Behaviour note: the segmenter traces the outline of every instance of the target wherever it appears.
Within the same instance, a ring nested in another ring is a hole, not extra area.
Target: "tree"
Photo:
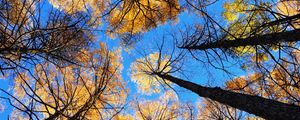
[[[61,68],[54,65],[48,62],[36,65],[33,73],[26,71],[22,72],[16,71],[18,74],[15,79],[15,84],[13,88],[13,94],[11,94],[2,89],[0,90],[10,96],[1,98],[9,100],[10,104],[16,108],[11,117],[13,119],[52,119],[111,119],[123,109],[126,101],[127,91],[124,87],[125,85],[121,78],[120,73],[122,69],[121,58],[117,56],[121,51],[108,51],[102,42],[101,44],[101,48],[92,52],[84,51],[85,55],[78,56],[76,59],[82,62],[83,67],[72,65]]]
[[[90,45],[93,40],[92,30],[85,29],[93,24],[88,24],[89,20],[89,16],[80,13],[72,15],[66,14],[58,10],[50,8],[46,16],[42,8],[44,3],[38,0],[25,1],[21,0],[1,0],[0,12],[1,12],[0,20],[1,24],[0,27],[1,33],[0,37],[1,41],[0,56],[0,70],[4,75],[4,70],[9,70],[19,68],[29,68],[31,63],[32,65],[45,60],[62,65],[62,63],[75,63],[78,61],[73,61],[73,58],[78,55],[80,50]],[[74,17],[75,15],[79,17]]]
[[[297,72],[299,65],[293,66],[287,62],[283,62],[278,65],[274,66],[270,71],[263,73],[258,72],[244,76],[239,77],[227,82],[226,81],[227,88],[238,92],[241,92],[253,95],[257,95],[262,96],[266,98],[272,99],[286,103],[291,104],[299,105],[299,89],[298,85],[299,79]],[[296,51],[290,54],[294,54],[297,58],[300,55],[296,55],[300,52],[298,51]],[[291,76],[289,73],[293,73],[295,74]],[[292,69],[284,69],[286,68],[294,68]],[[283,67],[279,66],[283,64]]]
[[[119,37],[130,36],[134,36],[138,34],[146,32],[149,30],[167,22],[169,20],[175,20],[180,12],[180,8],[178,0],[131,0],[127,1],[119,0],[115,1],[105,0],[93,0],[89,1],[79,0],[74,0],[70,1],[60,0],[56,1],[50,0],[51,4],[58,8],[62,9],[68,13],[85,12],[91,12],[94,20],[99,24],[103,21],[108,23],[109,27],[105,30],[110,37],[121,36]],[[131,41],[126,39],[122,42],[126,45],[130,45]]]
[[[248,55],[254,63],[252,70],[257,70],[263,73],[269,74],[262,77],[260,81],[270,84],[269,87],[275,88],[267,91],[271,95],[268,100],[264,95],[254,94],[248,95],[250,92],[243,92],[239,93],[217,87],[205,87],[171,75],[178,70],[177,68],[165,71],[161,68],[171,68],[178,65],[178,57],[165,59],[160,57],[153,60],[148,60],[147,56],[142,62],[138,61],[133,64],[139,64],[147,68],[140,67],[138,71],[142,71],[145,75],[149,75],[157,79],[168,80],[163,83],[174,83],[181,87],[185,88],[192,91],[202,97],[209,98],[213,100],[267,119],[290,119],[296,119],[300,117],[295,114],[299,114],[299,106],[293,104],[296,102],[288,102],[277,99],[270,97],[281,95],[281,92],[276,92],[278,89],[291,97],[296,95],[291,95],[291,89],[283,83],[289,84],[291,79],[293,85],[298,86],[298,66],[297,59],[292,52],[298,51],[296,42],[299,40],[297,26],[299,19],[298,13],[292,13],[280,12],[283,8],[282,4],[293,4],[287,6],[293,6],[298,2],[280,2],[272,4],[268,2],[256,1],[253,2],[241,0],[236,0],[224,5],[225,11],[224,16],[229,22],[229,28],[223,27],[210,16],[205,10],[205,2],[196,4],[186,1],[194,10],[202,14],[204,21],[204,26],[195,26],[195,32],[184,36],[179,48],[188,50],[195,59],[201,61],[195,54],[204,53],[208,59],[208,63],[215,67],[228,72],[224,66],[226,60],[230,60],[227,55],[231,55],[236,57],[240,57]],[[253,82],[243,82],[233,81],[228,85],[237,83],[237,85],[243,84],[246,89],[248,84]],[[280,83],[274,79],[274,74],[278,77],[282,75],[286,75],[280,79]],[[212,61],[216,61],[220,63],[221,67],[214,66]],[[272,64],[276,66],[275,70],[270,70]],[[267,76],[276,84],[269,82]],[[271,5],[278,6],[276,11]],[[274,56],[277,55],[276,51],[280,51],[278,57]],[[257,91],[258,86],[253,85],[256,89],[253,92]],[[166,63],[161,64],[161,61],[169,61]],[[296,90],[292,88],[293,93]],[[150,61],[158,61],[156,62],[148,62]],[[269,57],[271,60],[267,61]],[[290,9],[286,7],[284,9]],[[297,10],[291,10],[295,12]],[[181,55],[179,58],[183,58]]]
[[[1,27],[0,25],[1,32],[0,36],[1,42],[1,65],[0,69],[4,75],[4,70],[15,69],[24,63],[31,64],[43,60],[62,63],[62,62],[75,64],[77,61],[72,61],[75,55],[77,56],[82,48],[87,48],[94,40],[94,32],[103,19],[109,23],[111,30],[107,28],[106,32],[110,34],[125,34],[130,33],[130,35],[145,31],[165,22],[170,19],[175,19],[180,9],[177,1],[158,1],[149,3],[145,1],[129,1],[131,2],[117,1],[113,2],[100,0],[88,1],[79,0],[75,1],[48,1],[54,6],[46,9],[43,8],[45,1],[35,0],[28,1],[20,0],[1,0],[0,13],[1,11]],[[92,10],[92,14],[84,13]],[[126,9],[130,12],[126,12],[122,9]],[[120,11],[124,11],[126,13],[120,13]],[[157,7],[162,5],[165,7]],[[44,12],[48,9],[47,13]]]
[[[283,103],[275,100],[267,99],[262,97],[233,92],[232,91],[224,90],[218,87],[207,87],[196,84],[192,82],[175,77],[169,74],[173,71],[172,69],[164,72],[165,68],[170,68],[175,61],[161,57],[159,57],[153,60],[143,59],[143,61],[138,61],[135,63],[133,63],[143,67],[138,67],[137,71],[141,71],[144,75],[149,76],[149,75],[155,79],[162,80],[164,84],[173,83],[181,87],[188,89],[202,97],[209,98],[212,100],[217,101],[223,104],[225,104],[238,109],[243,110],[250,113],[264,118],[271,119],[285,119],[283,118],[295,119],[299,118],[299,106],[288,104]],[[154,65],[150,61],[158,61]],[[168,61],[166,63],[160,61]]]
[[[110,51],[101,43],[100,49],[88,48],[95,40],[95,32],[103,20],[108,22],[110,26],[104,32],[115,34],[136,34],[140,32],[144,32],[165,22],[170,19],[175,19],[180,9],[177,1],[113,1],[115,2],[97,0],[89,1],[78,0],[72,1],[49,1],[53,6],[48,5],[47,1],[33,0],[1,0],[0,11],[1,46],[0,48],[1,64],[0,69],[4,77],[13,76],[14,80],[13,93],[2,89],[0,90],[9,96],[2,95],[1,98],[7,100],[15,109],[12,119],[88,119],[92,118],[105,119],[110,119],[115,117],[123,108],[127,92],[122,81],[120,76],[122,68],[119,51]],[[18,75],[4,74],[7,71]],[[122,13],[124,9],[131,11]],[[92,10],[92,14],[87,13]],[[132,25],[130,21],[134,21]]]
[[[224,3],[223,19],[213,16],[209,12],[209,8],[217,1],[207,0],[125,0],[110,1],[98,0],[85,1],[81,0],[49,0],[50,8],[44,7],[47,2],[36,0],[0,0],[2,4],[0,6],[0,35],[1,43],[0,50],[0,70],[5,77],[5,71],[10,71],[17,74],[14,79],[13,93],[0,89],[4,93],[8,95],[0,97],[9,101],[11,105],[15,107],[16,114],[13,119],[20,117],[32,119],[133,119],[132,115],[120,114],[126,102],[127,90],[121,78],[121,64],[120,51],[109,50],[101,43],[100,48],[90,46],[97,38],[96,32],[100,31],[111,38],[117,37],[122,40],[122,44],[130,46],[140,40],[142,35],[150,30],[166,23],[170,20],[175,21],[181,12],[189,12],[196,15],[199,19],[194,19],[195,24],[187,31],[180,30],[180,34],[174,34],[172,39],[179,49],[174,49],[163,55],[163,47],[167,44],[162,44],[156,52],[135,61],[132,65],[131,75],[132,81],[138,85],[138,89],[144,94],[149,95],[163,92],[160,87],[175,89],[176,85],[188,89],[202,97],[207,98],[202,113],[216,119],[240,119],[241,110],[268,119],[299,119],[299,64],[298,59],[299,47],[297,43],[299,39],[299,1],[292,1],[232,0]],[[190,105],[185,106],[174,100],[175,96],[169,99],[163,99],[141,102],[137,100],[132,106],[136,115],[141,119],[171,119],[175,118],[192,119],[196,118]],[[184,64],[203,63],[223,71],[230,76],[233,69],[227,66],[238,66],[232,62],[238,63],[243,70],[249,72],[246,76],[235,76],[224,82],[225,88],[205,86],[191,82],[181,76],[188,71],[184,71]],[[166,46],[170,51],[171,42]],[[162,94],[163,98],[169,94]]]

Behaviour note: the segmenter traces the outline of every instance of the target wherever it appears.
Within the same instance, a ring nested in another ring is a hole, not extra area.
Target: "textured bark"
[[[274,45],[278,43],[285,42],[296,42],[300,40],[300,31],[299,29],[295,29],[297,30],[293,30],[279,33],[273,33],[257,36],[247,38],[243,39],[227,40],[219,41],[210,43],[206,43],[198,45],[189,46],[181,47],[181,48],[193,50],[203,50],[215,48],[228,48],[244,46],[248,46],[267,45]]]
[[[168,75],[163,75],[159,73],[155,74],[162,78],[166,79],[182,87],[192,91],[202,97],[208,98],[213,100],[230,106],[247,112],[266,119],[275,120],[300,120],[300,108],[299,106],[287,104],[273,100],[264,98],[262,97],[244,94],[221,89],[222,88],[214,87],[206,87],[187,81]]]

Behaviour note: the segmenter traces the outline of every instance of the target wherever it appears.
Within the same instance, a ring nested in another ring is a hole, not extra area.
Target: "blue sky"
[[[169,32],[177,29],[182,27],[186,25],[192,25],[196,22],[200,22],[198,20],[199,17],[197,15],[190,13],[184,12],[179,15],[177,23],[172,22],[168,22],[167,24],[159,26],[158,28],[153,29],[148,32],[143,36],[143,40],[137,43],[136,47],[143,47],[144,49],[148,49],[156,45],[152,43],[160,43],[163,35],[167,35]],[[209,82],[213,86],[217,85],[218,86],[222,86],[224,81],[228,79],[224,73],[220,71],[210,68],[205,68],[199,63],[201,62],[193,61],[186,64],[187,68],[192,68],[194,69],[190,75],[190,81],[200,84],[205,85]],[[133,61],[137,58],[142,57],[136,53],[136,50],[130,49],[128,53],[123,49],[122,53],[123,61],[123,70],[122,75],[123,79],[127,82],[127,85],[130,89],[129,100],[132,100],[136,94],[140,98],[147,98],[152,99],[157,97],[157,95],[151,96],[141,95],[135,84],[130,79],[130,66]],[[184,89],[176,87],[176,90],[178,90],[179,96],[179,100],[186,102],[194,103],[199,100],[199,97],[195,94]],[[111,49],[115,49],[120,47],[120,42],[117,38],[113,40],[106,36],[102,31],[97,34],[97,41],[105,42]],[[208,12],[214,17],[221,20],[222,5],[223,1],[222,1],[208,7]],[[8,89],[13,83],[11,78],[6,79],[1,79],[0,87],[4,89]],[[6,107],[5,111],[0,114],[2,118],[0,119],[7,119],[8,115],[12,110],[10,106],[2,100],[2,102]],[[50,7],[49,3],[43,6],[45,12],[47,16],[47,11]],[[236,74],[242,74],[242,71],[237,71]],[[96,42],[95,47],[98,47]],[[209,75],[207,71],[211,72]],[[0,92],[3,97],[4,94]],[[236,68],[232,68],[233,71]]]

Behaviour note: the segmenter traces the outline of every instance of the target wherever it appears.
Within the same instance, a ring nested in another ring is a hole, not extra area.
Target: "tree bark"
[[[205,43],[198,45],[188,46],[180,47],[182,48],[192,50],[203,50],[215,48],[230,48],[244,46],[248,46],[267,45],[275,45],[282,42],[296,42],[300,40],[300,29],[295,29],[297,30],[293,30],[284,32],[277,33],[273,33],[257,36],[249,37],[244,39],[226,40],[219,41],[210,43]]]
[[[299,106],[287,104],[273,100],[264,98],[262,97],[244,94],[221,89],[222,88],[214,87],[206,87],[187,81],[174,77],[170,75],[164,75],[160,73],[155,74],[162,78],[170,81],[182,87],[192,91],[197,94],[201,97],[209,98],[210,99],[230,106],[247,112],[266,119],[275,120],[300,120],[300,108]]]

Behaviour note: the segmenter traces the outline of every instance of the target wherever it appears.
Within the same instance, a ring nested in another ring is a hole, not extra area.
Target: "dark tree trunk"
[[[203,50],[215,48],[229,48],[243,46],[251,46],[262,45],[277,44],[281,42],[295,42],[300,40],[300,30],[298,29],[295,30],[282,32],[276,33],[272,33],[263,35],[259,35],[251,37],[245,38],[238,38],[234,40],[222,40],[214,42],[199,44],[201,45],[190,45],[179,47],[181,48],[193,50]],[[295,21],[296,21],[300,19],[300,14],[295,14],[297,15],[290,16],[280,19],[263,24],[257,27],[254,31],[259,31],[264,28],[276,25],[288,24],[292,24],[294,20]]]
[[[192,91],[197,94],[201,97],[209,98],[210,99],[230,106],[247,112],[266,119],[275,120],[300,120],[300,108],[299,106],[287,104],[273,100],[264,98],[262,97],[244,94],[221,89],[222,88],[214,87],[206,87],[187,81],[174,77],[170,75],[163,75],[159,73],[155,74],[162,78],[170,81],[182,87]]]
[[[275,45],[282,42],[296,42],[300,40],[300,29],[295,29],[297,30],[293,30],[284,32],[277,33],[273,33],[257,36],[247,38],[243,39],[228,40],[224,40],[210,43],[204,43],[199,45],[187,46],[181,47],[181,48],[193,50],[203,50],[215,48],[230,48],[242,46],[248,46],[267,45]]]

